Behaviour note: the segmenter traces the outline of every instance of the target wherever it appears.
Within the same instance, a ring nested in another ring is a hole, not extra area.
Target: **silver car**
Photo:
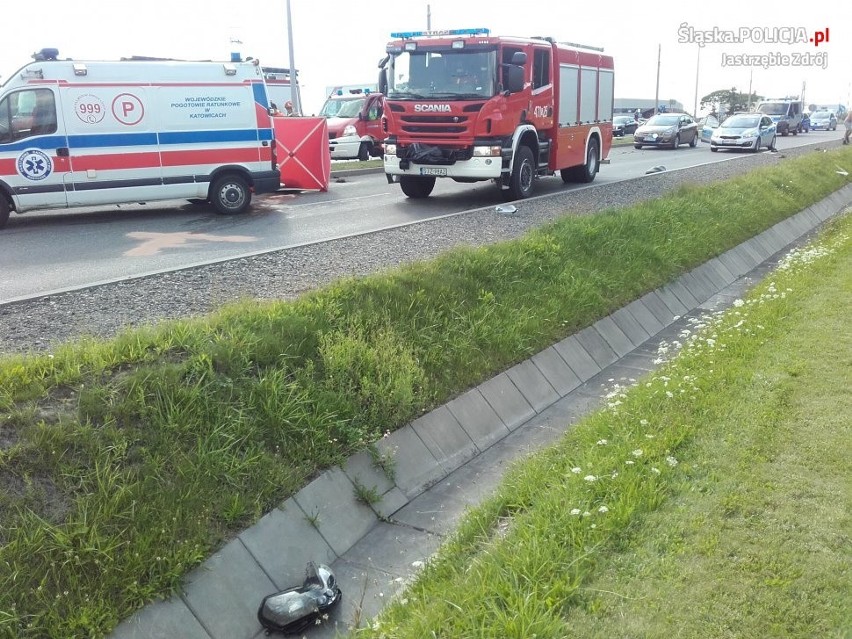
[[[810,115],[810,128],[813,130],[829,130],[834,131],[837,127],[837,119],[834,113],[826,110],[816,111]]]
[[[713,132],[710,139],[710,151],[717,152],[720,148],[749,150],[756,153],[763,147],[772,150],[776,150],[777,132],[776,125],[769,116],[758,113],[743,113],[733,115],[728,118],[717,128]]]

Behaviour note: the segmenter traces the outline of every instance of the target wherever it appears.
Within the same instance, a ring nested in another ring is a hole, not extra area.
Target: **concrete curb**
[[[115,639],[188,637],[202,639],[250,639],[264,635],[255,613],[263,596],[301,582],[308,559],[330,564],[347,594],[333,620],[311,631],[311,637],[332,637],[353,619],[370,619],[403,585],[417,566],[436,550],[468,506],[481,500],[498,481],[508,462],[555,438],[600,401],[602,372],[609,377],[638,377],[654,368],[652,341],[670,337],[681,317],[699,309],[726,305],[753,282],[753,274],[772,257],[844,209],[852,202],[852,185],[847,185],[832,195],[554,345],[410,423],[377,442],[379,453],[394,460],[393,480],[375,466],[366,451],[353,456],[342,466],[327,471],[224,547],[188,576],[181,594],[147,606],[122,623],[110,636]],[[370,507],[355,498],[356,486],[366,487],[382,497]]]

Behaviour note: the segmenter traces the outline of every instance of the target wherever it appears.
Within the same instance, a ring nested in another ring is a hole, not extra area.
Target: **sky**
[[[377,82],[378,66],[392,31],[483,27],[491,30],[491,35],[542,36],[603,48],[615,61],[615,97],[653,99],[658,94],[661,102],[676,99],[691,114],[702,97],[719,89],[752,90],[769,98],[805,94],[806,103],[852,103],[852,24],[841,3],[806,3],[796,14],[781,11],[781,4],[756,2],[678,3],[643,3],[614,0],[602,3],[555,0],[511,4],[484,0],[400,0],[396,2],[289,0],[294,64],[298,70],[304,114],[316,113],[323,104],[328,86]],[[60,0],[40,0],[38,18],[7,25],[0,43],[0,83],[32,59],[30,54],[44,47],[59,48],[61,58],[110,60],[135,55],[189,59],[228,60],[232,51],[259,59],[262,65],[290,67],[287,0],[252,0],[243,3],[221,0],[194,2],[151,0],[139,4],[110,0],[89,0],[83,3]],[[747,38],[738,43],[725,40]]]

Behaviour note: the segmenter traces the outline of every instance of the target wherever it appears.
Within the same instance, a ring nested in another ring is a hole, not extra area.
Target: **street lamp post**
[[[286,6],[289,49],[290,69],[290,84],[294,113],[301,115],[302,111],[300,92],[296,74],[296,69],[294,59],[294,51],[292,27],[290,3],[290,0],[287,0]]]
[[[656,89],[655,93],[654,114],[658,113],[659,105],[659,91],[660,71],[661,49],[661,44],[658,44],[658,63],[657,68]]]

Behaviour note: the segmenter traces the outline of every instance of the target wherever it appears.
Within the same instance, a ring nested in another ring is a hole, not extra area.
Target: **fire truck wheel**
[[[217,213],[224,215],[233,215],[245,212],[249,207],[251,200],[251,191],[247,182],[242,176],[235,174],[228,174],[217,179],[213,184],[210,191],[210,200]]]
[[[569,183],[573,182],[588,183],[593,181],[599,169],[600,164],[599,159],[599,149],[597,139],[592,139],[589,144],[587,155],[586,164],[560,170],[560,174],[564,183]]]
[[[7,223],[10,216],[10,205],[5,195],[0,192],[0,229],[2,229]]]
[[[407,197],[417,199],[427,198],[431,193],[434,187],[436,181],[436,177],[417,177],[404,175],[400,177],[400,185],[403,192]]]
[[[596,139],[592,139],[589,144],[587,155],[587,160],[584,166],[579,168],[579,181],[585,183],[589,183],[593,181],[599,169],[600,164],[599,161],[600,157],[598,143]]]
[[[363,141],[360,145],[358,153],[358,160],[364,162],[362,161],[367,161],[370,157],[370,151],[369,144]]]
[[[529,198],[533,191],[533,184],[535,172],[533,152],[528,146],[520,146],[517,151],[514,161],[510,182],[509,194],[515,200]]]

